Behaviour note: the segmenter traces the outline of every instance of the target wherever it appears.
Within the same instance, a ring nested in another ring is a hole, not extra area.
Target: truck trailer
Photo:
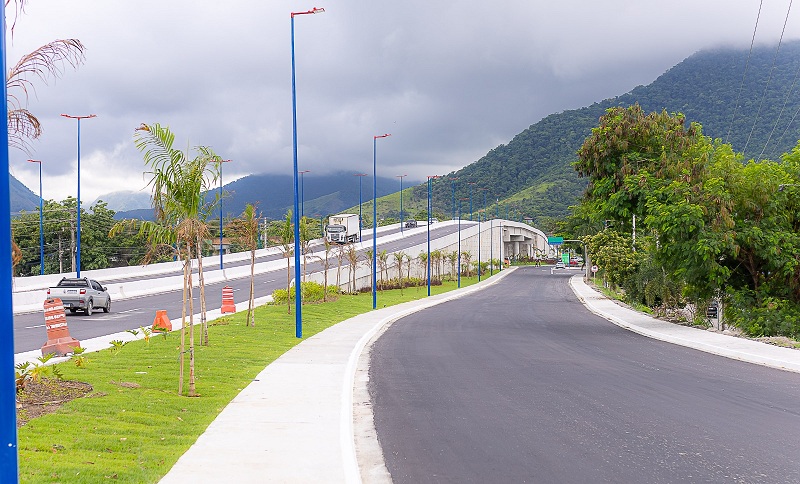
[[[359,241],[359,214],[339,214],[330,216],[329,223],[326,228],[326,237],[330,243],[345,244]]]

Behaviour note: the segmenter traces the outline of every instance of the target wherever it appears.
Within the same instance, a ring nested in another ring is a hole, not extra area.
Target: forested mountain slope
[[[579,178],[571,166],[576,152],[606,109],[613,106],[627,106],[638,102],[647,111],[683,112],[689,122],[701,122],[705,134],[731,143],[735,151],[745,152],[746,158],[776,159],[795,145],[799,137],[800,85],[795,84],[800,66],[800,42],[783,43],[776,58],[776,45],[755,47],[744,76],[749,49],[720,48],[696,53],[670,69],[648,86],[640,86],[625,94],[583,108],[549,115],[517,135],[507,144],[496,147],[479,160],[434,182],[434,205],[437,211],[450,213],[452,202],[451,179],[457,176],[457,197],[468,197],[470,182],[489,189],[488,200],[508,200],[517,213],[533,218],[535,223],[541,223],[545,217],[560,217],[568,214],[568,209],[581,195],[586,182]],[[414,187],[414,198],[424,198],[426,185]]]

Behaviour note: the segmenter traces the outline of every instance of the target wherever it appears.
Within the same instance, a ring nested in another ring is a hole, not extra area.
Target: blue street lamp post
[[[480,283],[482,274],[481,267],[481,248],[482,250],[481,241],[481,223],[482,219],[483,211],[480,211],[478,215],[478,263],[477,270],[478,280]],[[485,190],[486,189],[482,188],[478,191],[484,191],[484,210],[485,208]]]
[[[431,296],[431,288],[430,275],[431,271],[430,242],[430,229],[432,213],[431,193],[432,191],[432,179],[440,177],[438,176],[427,176],[428,188],[427,213],[427,266],[427,295]]]
[[[407,176],[408,175],[397,175],[397,176],[400,180],[400,221],[401,235],[404,231],[403,207],[403,178]]]
[[[219,192],[219,243],[220,265],[220,270],[224,269],[223,262],[223,201],[222,189],[223,185],[222,170],[223,163],[232,161],[230,160],[218,160],[219,164],[219,173],[220,177]]]
[[[42,160],[35,160],[29,159],[26,161],[33,163],[37,163],[39,166],[39,196],[40,200],[39,215],[39,234],[40,256],[40,275],[44,275],[44,253],[43,220],[43,208],[42,185]]]
[[[359,242],[362,242],[362,229],[363,225],[362,214],[362,181],[364,176],[367,176],[367,174],[362,173],[358,173],[353,175],[359,177]]]
[[[376,272],[377,268],[376,240],[377,238],[377,211],[376,207],[377,193],[376,153],[376,142],[378,138],[385,138],[391,136],[390,134],[379,135],[373,136],[373,233],[372,266],[372,291],[373,309],[376,309],[377,305],[377,294],[376,290],[377,278]]]
[[[471,185],[470,186],[469,196],[470,208],[470,221],[474,220],[473,219],[473,209],[472,200],[473,188],[476,183],[472,182],[471,182],[467,184]]]
[[[300,179],[300,200],[301,200],[300,216],[301,220],[304,216],[304,174],[310,172],[310,170],[304,170],[299,172],[301,178]]]
[[[461,201],[468,199],[465,197],[459,199],[458,206],[458,215],[459,219],[458,224],[458,255],[457,253],[458,261],[457,260],[458,267],[458,288],[462,287],[461,286],[461,217]]]
[[[4,189],[0,199],[0,252],[6,256],[0,258],[0,306],[3,315],[0,319],[0,366],[3,370],[0,377],[0,441],[0,482],[11,483],[18,483],[18,456],[16,418],[15,379],[11,370],[14,365],[14,347],[12,286],[11,241],[10,197],[8,190]],[[4,139],[0,143],[0,186],[9,187],[8,116],[3,116],[0,136]],[[0,19],[0,72],[6,73],[5,14]],[[1,98],[4,105],[4,113],[8,110],[6,82],[2,82]]]
[[[80,278],[81,260],[81,215],[80,178],[81,144],[80,142],[81,124],[81,119],[87,119],[96,117],[95,114],[80,116],[61,114],[64,117],[73,119],[77,119],[77,197],[76,220],[76,229],[77,233],[76,238],[76,277]]]
[[[295,64],[294,19],[295,15],[315,14],[320,12],[324,12],[324,9],[315,7],[311,10],[303,12],[293,12],[290,14],[291,20],[291,56],[292,112],[293,144],[293,174],[294,192],[293,203],[294,211],[293,215],[294,221],[294,253],[295,275],[296,329],[296,338],[302,338],[302,306],[300,284],[301,277],[300,268],[300,248],[298,188],[297,129],[296,77],[295,74],[296,68]]]
[[[452,207],[453,214],[452,218],[455,219],[456,215],[456,180],[458,180],[458,178],[454,178],[451,180],[452,186],[452,201],[453,209]]]

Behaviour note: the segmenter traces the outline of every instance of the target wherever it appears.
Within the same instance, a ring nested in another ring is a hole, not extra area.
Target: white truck
[[[359,241],[359,214],[339,214],[330,216],[329,223],[326,228],[326,237],[330,243],[346,244]]]
[[[73,313],[79,310],[84,311],[87,315],[91,315],[94,309],[99,308],[108,313],[111,307],[111,299],[106,288],[96,281],[88,278],[65,278],[60,280],[57,286],[50,287],[47,291],[47,299],[59,298],[63,302],[63,307]]]

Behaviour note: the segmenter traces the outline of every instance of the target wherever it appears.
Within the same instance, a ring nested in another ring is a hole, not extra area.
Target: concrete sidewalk
[[[160,482],[166,484],[208,482],[265,483],[391,482],[372,425],[372,415],[366,390],[368,346],[379,333],[397,320],[414,312],[467,295],[502,280],[513,269],[502,272],[475,285],[420,300],[369,312],[347,320],[301,342],[263,370],[220,414]]]
[[[800,372],[800,350],[780,347],[743,338],[662,321],[623,306],[607,298],[586,284],[579,274],[570,278],[570,285],[577,296],[589,310],[621,327],[652,338],[743,361],[789,371]]]
[[[262,371],[222,412],[160,482],[164,484],[207,482],[264,483],[391,482],[372,423],[372,414],[366,386],[368,381],[368,346],[393,322],[409,314],[471,293],[498,282],[512,272],[513,268],[479,284],[433,297],[363,314],[338,324],[300,343]],[[745,339],[659,321],[614,303],[585,284],[579,275],[569,280],[573,291],[591,311],[625,328],[650,337],[749,362],[800,372],[800,351],[777,347]]]

